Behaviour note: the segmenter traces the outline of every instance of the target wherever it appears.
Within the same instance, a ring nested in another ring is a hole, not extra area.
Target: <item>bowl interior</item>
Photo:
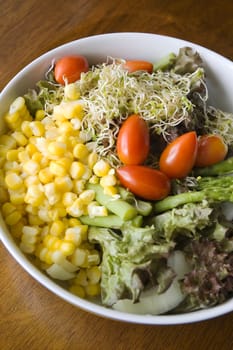
[[[86,56],[90,64],[106,61],[107,55],[116,58],[147,60],[153,62],[160,59],[171,52],[178,53],[179,49],[184,46],[188,46],[197,50],[201,55],[203,59],[207,76],[207,83],[210,97],[209,104],[229,112],[233,112],[233,101],[232,97],[233,85],[233,63],[229,60],[214,52],[193,43],[178,39],[154,34],[136,33],[114,33],[88,37],[68,43],[52,50],[36,59],[16,75],[7,85],[0,94],[0,134],[4,129],[3,116],[6,112],[11,102],[17,97],[25,93],[27,89],[35,86],[36,82],[42,78],[53,60],[57,59],[65,55],[80,54]],[[39,282],[51,291],[70,303],[95,314],[113,319],[135,323],[150,324],[174,324],[194,322],[218,316],[233,310],[233,300],[230,300],[224,304],[210,309],[179,315],[171,315],[155,316],[147,315],[143,316],[123,313],[101,306],[98,302],[94,303],[78,298],[62,288],[32,265],[16,245],[10,235],[2,219],[0,217],[0,233],[2,242],[21,266]]]

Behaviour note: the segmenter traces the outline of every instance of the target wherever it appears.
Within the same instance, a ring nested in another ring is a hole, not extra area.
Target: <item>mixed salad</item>
[[[5,117],[8,131],[0,137],[2,170],[0,176],[1,205],[3,218],[23,251],[44,271],[74,293],[82,297],[94,298],[100,296],[102,304],[120,311],[142,314],[182,313],[219,305],[233,296],[233,114],[209,105],[205,69],[199,53],[188,47],[184,47],[176,54],[172,53],[158,62],[136,61],[108,57],[107,61],[90,67],[86,58],[82,56],[66,56],[56,61],[49,67],[44,79],[38,82],[36,87],[14,101]]]

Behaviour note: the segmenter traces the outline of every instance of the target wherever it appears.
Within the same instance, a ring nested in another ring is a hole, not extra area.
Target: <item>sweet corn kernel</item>
[[[12,226],[10,225],[15,225],[22,217],[21,213],[18,211],[16,210],[14,211],[10,214],[5,217],[5,221],[7,225]]]
[[[17,112],[10,114],[11,113],[7,113],[4,117],[6,123],[8,127],[12,130],[16,130],[21,127],[20,126],[22,121],[22,119],[19,112]]]
[[[118,195],[118,191],[117,187],[113,186],[105,186],[104,189],[104,194],[111,196],[113,196],[113,197],[117,195]]]
[[[3,167],[3,166],[5,162],[5,156],[0,156],[0,168]]]
[[[67,170],[63,167],[65,166],[63,166],[56,161],[51,161],[49,167],[50,172],[54,175],[61,176],[65,176],[67,172]]]
[[[29,138],[33,135],[33,133],[30,125],[30,121],[25,120],[25,121],[22,122],[21,126],[21,130],[26,137]]]
[[[103,187],[111,186],[115,186],[117,182],[117,180],[115,176],[116,175],[110,175],[108,174],[104,176],[100,179],[100,185]]]
[[[54,176],[51,172],[49,167],[44,167],[46,168],[41,169],[38,174],[39,180],[42,182],[40,183],[46,184],[52,181]]]
[[[98,204],[98,202],[94,201],[90,203],[89,203],[87,207],[88,214],[90,217],[101,216],[107,216],[108,214],[107,208]]]
[[[29,234],[33,236],[37,236],[38,235],[40,231],[39,227],[35,226],[34,227],[25,225],[23,228],[23,234],[28,234],[29,236]]]
[[[87,166],[85,166],[85,170],[82,176],[82,179],[87,180],[89,180],[91,178],[92,174],[92,170]]]
[[[19,146],[25,146],[28,142],[28,140],[23,133],[19,131],[16,131],[12,133],[13,138],[14,138]]]
[[[8,191],[4,188],[0,186],[0,204],[3,203],[7,202],[9,200],[9,196]]]
[[[53,205],[59,201],[60,201],[61,197],[61,194],[56,190],[55,183],[53,182],[51,182],[44,185],[44,193],[47,198],[48,201],[50,205]]]
[[[51,220],[52,221],[59,220],[57,219],[62,218],[66,216],[67,214],[67,212],[65,208],[60,206],[61,207],[54,207],[53,209],[49,210],[48,214]]]
[[[32,155],[31,159],[36,162],[39,163],[42,161],[43,157],[43,156],[40,152],[36,152]]]
[[[89,296],[96,296],[100,294],[101,290],[100,286],[97,282],[97,284],[89,284],[86,286],[85,287],[86,294]]]
[[[94,265],[98,265],[100,263],[100,259],[99,252],[97,250],[93,249],[88,256],[88,266]]]
[[[74,157],[83,161],[88,159],[89,151],[85,144],[78,143],[77,146],[76,144],[73,150],[73,153]]]
[[[73,183],[73,192],[79,195],[80,194],[84,191],[86,182],[85,180],[74,180]]]
[[[63,194],[62,201],[62,202],[65,207],[69,207],[70,206],[74,203],[77,198],[77,194],[76,194],[72,192],[66,192]]]
[[[65,86],[64,91],[64,95],[65,99],[70,100],[75,100],[79,99],[80,95],[77,85],[75,83],[71,83],[66,85]]]
[[[6,146],[8,150],[10,150],[16,148],[16,141],[12,136],[5,134],[1,135],[0,136],[0,145],[2,145]]]
[[[74,246],[79,246],[81,244],[82,240],[82,236],[81,229],[80,230],[79,226],[75,226],[77,227],[71,227],[66,229],[65,234],[65,240],[68,241],[72,242],[76,245]]]
[[[83,109],[81,105],[76,101],[62,101],[60,104],[60,105],[55,106],[53,110],[53,117],[57,120],[63,121],[63,120],[67,119],[71,119],[77,117],[75,116],[80,116],[80,118],[82,117],[83,113]]]
[[[53,262],[50,250],[48,250],[45,255],[44,258],[44,262],[49,265],[53,264]]]
[[[14,238],[20,239],[22,235],[23,225],[24,227],[24,222],[21,220],[19,221],[15,224],[10,226],[10,231]]]
[[[48,146],[48,150],[50,154],[58,157],[63,156],[67,149],[66,144],[62,142],[55,141],[51,141],[53,142],[50,142]]]
[[[41,249],[39,253],[39,257],[41,261],[45,262],[46,264],[50,265],[54,262],[52,262],[51,253],[48,248],[45,247]]]
[[[46,114],[44,110],[37,110],[35,114],[35,120],[40,121],[42,121],[45,117]]]
[[[49,249],[53,249],[53,248],[58,241],[58,238],[56,236],[49,234],[45,236],[43,240],[44,245]]]
[[[62,135],[69,136],[67,135],[72,135],[74,132],[73,126],[70,121],[66,121],[62,122],[59,126],[59,130],[61,134]]]
[[[11,104],[9,109],[9,113],[12,114],[18,111],[24,111],[26,106],[25,103],[25,99],[22,97],[20,96],[16,98]]]
[[[72,163],[72,159],[67,157],[62,157],[64,158],[61,158],[57,160],[57,164],[61,165],[61,166],[65,168],[68,172]]]
[[[103,177],[103,176],[107,175],[110,169],[110,165],[105,161],[101,159],[102,160],[97,161],[93,167],[94,174],[99,177]]]
[[[11,171],[16,172],[21,172],[21,166],[18,162],[14,161],[10,162],[12,161],[5,161],[4,167],[3,168],[5,172]]]
[[[65,230],[65,225],[63,221],[61,220],[55,220],[52,224],[50,228],[50,233],[51,235],[59,237],[62,236]]]
[[[67,192],[71,191],[73,187],[73,183],[69,175],[66,175],[62,177],[55,177],[54,181],[56,189],[60,192]]]
[[[33,135],[38,137],[43,136],[45,132],[45,128],[43,124],[41,123],[42,122],[37,120],[35,121],[30,122],[30,127],[32,131],[32,133]]]
[[[40,219],[38,215],[29,214],[28,217],[28,222],[31,226],[42,225],[44,222]]]
[[[8,191],[10,200],[12,204],[17,205],[24,204],[25,193],[25,189],[23,185],[22,187],[17,190],[13,190],[9,189]]]
[[[33,175],[37,174],[40,169],[40,167],[38,163],[39,162],[37,162],[33,160],[27,160],[27,161],[23,163],[23,171],[29,175]]]
[[[84,213],[84,206],[82,200],[81,201],[78,197],[72,204],[71,206],[67,207],[67,213],[72,216],[77,217],[79,217],[83,215]]]
[[[88,156],[88,166],[92,169],[95,164],[96,164],[98,160],[98,156],[95,152],[91,152]]]
[[[68,220],[68,225],[69,227],[73,227],[81,225],[81,221],[79,219],[75,218],[71,218],[69,219]]]
[[[70,174],[73,179],[81,179],[82,177],[85,172],[85,167],[83,163],[77,161],[73,161],[75,162],[72,162],[70,169]]]
[[[31,185],[27,190],[24,200],[25,200],[25,203],[30,204],[37,207],[40,206],[43,202],[45,198],[40,186],[36,185]]]
[[[48,209],[44,207],[45,208],[41,208],[38,210],[38,214],[39,218],[45,222],[49,222],[51,221],[51,217],[49,216]]]
[[[24,148],[23,150],[19,150],[18,153],[18,159],[21,163],[26,162],[29,160],[30,160],[30,156],[26,150]]]
[[[3,204],[1,209],[2,211],[3,216],[6,216],[10,214],[16,210],[16,206],[9,202],[7,202]]]
[[[85,290],[82,286],[78,285],[72,285],[71,287],[70,285],[69,291],[74,294],[81,298],[84,298],[85,296]]]
[[[29,213],[33,215],[37,215],[38,211],[38,208],[31,205],[32,204],[28,204],[25,206],[25,210],[28,214]]]
[[[6,176],[5,178],[5,182],[8,188],[13,190],[17,190],[18,189],[23,185],[23,181],[21,176],[14,172],[9,172]]]
[[[40,184],[39,177],[36,175],[30,175],[26,177],[24,181],[24,183],[26,187],[30,187],[32,185],[38,185]]]
[[[33,144],[29,143],[25,148],[26,152],[30,155],[28,156],[32,156],[34,153],[38,152],[38,151],[37,147]]]
[[[35,244],[37,240],[37,239],[36,235],[35,235],[28,233],[23,233],[21,238],[21,242],[25,244],[34,245],[35,245]]]
[[[77,275],[73,281],[74,285],[79,285],[84,287],[88,285],[87,275],[85,270],[84,269],[80,269],[80,270]],[[78,250],[78,249],[79,248],[75,249]]]
[[[98,184],[99,183],[99,179],[96,175],[92,175],[89,179],[89,183],[94,184]]]
[[[80,120],[83,116],[83,108],[81,104],[79,102],[75,101],[71,101],[67,102],[64,102],[63,109],[64,116],[68,119],[72,119],[76,117],[80,118]]]
[[[0,169],[0,186],[4,187],[5,185],[5,179],[4,181],[5,175],[5,171],[2,169]]]
[[[33,244],[22,242],[21,241],[19,246],[22,252],[29,254],[32,254],[35,250],[35,245]]]
[[[79,248],[78,246],[74,252],[71,258],[71,262],[76,266],[81,267],[87,267],[88,265],[88,255],[89,253],[87,249]]]
[[[71,119],[71,123],[73,128],[73,130],[78,131],[81,129],[81,120],[79,118],[75,117]]]
[[[4,145],[0,145],[0,156],[4,158],[6,158],[7,153],[8,151],[8,147]]]
[[[41,244],[40,249],[36,249],[37,255],[38,253],[39,258],[41,261],[45,261],[45,257],[48,251],[48,248],[42,245]]]
[[[6,159],[9,161],[17,161],[18,159],[18,151],[17,149],[15,150],[8,150],[6,154]]]
[[[61,104],[59,105],[55,105],[53,109],[53,119],[57,121],[58,122],[63,122],[67,119],[66,118],[64,114],[63,106]]]
[[[91,284],[96,284],[100,282],[101,276],[101,271],[99,266],[93,266],[89,268],[88,268],[86,272],[87,273],[87,277],[88,279]]]
[[[79,197],[81,199],[84,204],[88,204],[94,200],[95,198],[95,191],[90,189],[88,190],[86,190],[81,193]]]
[[[65,255],[63,256],[69,256],[73,254],[75,250],[75,248],[76,248],[74,243],[72,242],[66,241],[62,241],[60,247],[61,252]]]

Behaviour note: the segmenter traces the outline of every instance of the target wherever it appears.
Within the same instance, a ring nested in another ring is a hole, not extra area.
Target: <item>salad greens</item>
[[[89,131],[89,140],[101,157],[108,159],[115,167],[119,165],[119,160],[116,155],[116,137],[123,121],[132,113],[138,113],[148,122],[152,136],[152,143],[148,163],[157,167],[157,157],[166,144],[187,131],[196,130],[199,135],[207,133],[218,134],[225,140],[229,150],[227,159],[215,165],[200,169],[194,169],[190,176],[181,180],[173,180],[171,195],[164,199],[153,203],[139,199],[125,189],[119,188],[120,197],[112,199],[105,195],[98,185],[89,185],[97,193],[97,201],[109,208],[109,215],[103,218],[83,216],[79,219],[84,223],[89,225],[88,238],[102,253],[101,268],[102,272],[101,287],[101,296],[103,305],[133,312],[145,313],[184,312],[209,307],[223,302],[233,295],[233,161],[231,156],[233,148],[233,114],[221,111],[208,105],[208,92],[205,80],[205,71],[200,55],[189,47],[181,48],[178,55],[172,53],[155,64],[153,73],[141,72],[129,73],[121,67],[125,60],[108,58],[108,62],[94,66],[75,83],[85,112],[82,122],[82,128]],[[38,82],[37,91],[31,90],[25,96],[26,102],[32,114],[39,108],[43,107],[48,115],[52,112],[53,106],[60,102],[64,93],[64,88],[56,84],[51,76],[49,80]],[[177,252],[182,252],[182,262],[185,272],[177,278],[178,272],[171,257]],[[163,302],[157,296],[169,295],[169,307],[158,308],[158,303]],[[153,299],[147,299],[147,292],[153,293]],[[134,305],[144,305],[145,309],[133,308]],[[229,208],[230,215],[225,215],[225,207]]]

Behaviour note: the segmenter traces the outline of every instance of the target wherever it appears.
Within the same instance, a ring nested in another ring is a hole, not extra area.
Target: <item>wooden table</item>
[[[233,0],[184,0],[180,1],[170,0],[122,0],[116,1],[104,0],[100,1],[96,0],[0,0],[0,90],[22,68],[36,57],[57,46],[72,40],[95,34],[124,31],[137,31],[169,35],[192,41],[215,51],[233,60]],[[127,324],[101,318],[78,309],[61,300],[31,278],[13,259],[2,245],[0,245],[0,313],[0,350],[47,350],[130,349],[183,350],[187,349],[224,350],[233,349],[233,313],[215,319],[194,324],[171,326],[150,326]]]

